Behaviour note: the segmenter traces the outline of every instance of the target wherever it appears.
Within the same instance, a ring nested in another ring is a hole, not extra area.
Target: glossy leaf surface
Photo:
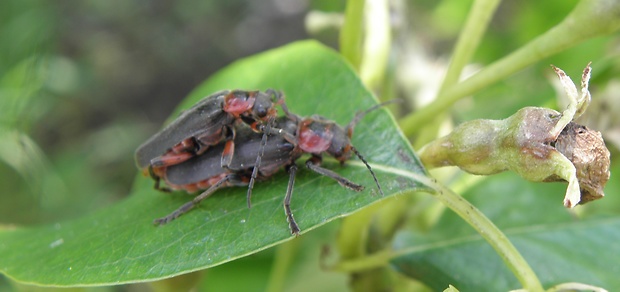
[[[153,219],[167,214],[192,198],[181,191],[169,194],[154,191],[150,178],[139,176],[130,197],[111,207],[79,219],[36,227],[21,227],[0,232],[0,272],[18,281],[43,285],[73,286],[78,285],[105,285],[155,280],[210,267],[248,255],[293,238],[289,232],[282,206],[289,176],[282,170],[270,179],[255,186],[251,210],[246,207],[246,188],[231,188],[222,190],[206,200],[197,208],[165,226],[156,227],[151,223]],[[300,115],[319,114],[344,125],[352,119],[356,111],[366,109],[377,103],[345,61],[335,52],[315,42],[308,41],[293,44],[238,61],[211,77],[186,98],[173,117],[203,97],[222,89],[264,89],[272,88],[284,91],[289,109]],[[326,159],[323,165],[354,181],[367,187],[359,193],[343,188],[332,180],[300,167],[295,186],[291,208],[303,233],[382,199],[366,167],[356,158],[341,166],[334,159]],[[426,189],[415,178],[426,175],[417,158],[385,109],[370,113],[357,127],[352,142],[372,165],[387,197],[404,191]]]

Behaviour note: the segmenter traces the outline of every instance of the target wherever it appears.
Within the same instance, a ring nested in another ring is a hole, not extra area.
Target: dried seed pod
[[[488,175],[511,170],[530,181],[568,181],[568,186],[564,202],[565,206],[571,208],[578,204],[594,200],[603,196],[603,187],[609,179],[609,153],[600,134],[570,121],[585,111],[590,101],[588,85],[591,70],[589,64],[583,71],[581,83],[581,94],[578,93],[576,87],[565,73],[557,67],[553,67],[566,91],[570,104],[562,113],[550,109],[537,107],[526,107],[504,120],[476,120],[463,123],[453,130],[453,132],[426,145],[420,152],[420,159],[426,167],[430,168],[453,165],[473,174]]]

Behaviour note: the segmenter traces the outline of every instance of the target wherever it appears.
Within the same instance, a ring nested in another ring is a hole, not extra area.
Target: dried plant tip
[[[558,76],[563,87],[564,88],[569,101],[569,105],[562,113],[562,117],[550,132],[553,137],[557,137],[567,124],[582,115],[586,110],[591,100],[591,96],[588,90],[588,85],[591,74],[591,61],[583,71],[581,82],[581,95],[578,94],[576,87],[572,80],[567,76],[563,70],[552,65],[551,65]]]
[[[581,199],[579,204],[583,204],[595,200],[602,198],[604,196],[603,189],[610,177],[610,173],[609,169],[610,163],[610,152],[606,147],[604,141],[600,132],[589,129],[587,127],[571,122],[562,131],[555,144],[556,149],[572,162],[576,169],[576,173],[581,192]]]

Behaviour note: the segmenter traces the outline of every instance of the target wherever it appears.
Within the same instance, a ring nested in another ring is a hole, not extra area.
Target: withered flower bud
[[[572,120],[582,114],[586,109],[590,101],[590,94],[588,90],[588,83],[590,75],[590,64],[583,71],[581,96],[577,93],[577,89],[568,76],[559,68],[553,67],[560,78],[570,100],[570,104],[562,114],[552,109],[536,107],[526,107],[504,120],[473,120],[459,125],[453,132],[426,145],[420,152],[420,157],[424,165],[429,168],[445,166],[457,166],[471,174],[486,175],[498,173],[510,169],[529,181],[567,181],[569,184],[564,201],[565,206],[571,208],[578,204],[604,197],[603,188],[609,177],[610,155],[599,132],[592,131],[583,126],[572,123]]]
[[[555,148],[572,162],[576,169],[581,191],[581,200],[579,204],[583,204],[604,197],[603,188],[610,177],[610,153],[607,148],[600,132],[589,129],[587,127],[571,122],[562,131],[555,144]],[[544,181],[554,181],[554,178],[549,178]]]

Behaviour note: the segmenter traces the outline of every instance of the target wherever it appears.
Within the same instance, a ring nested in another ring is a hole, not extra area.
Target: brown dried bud
[[[563,130],[560,134],[555,144],[555,148],[572,162],[576,169],[581,192],[581,198],[580,205],[604,197],[603,189],[610,177],[610,173],[609,169],[610,163],[610,153],[605,144],[600,132],[589,129],[584,126],[571,122]],[[556,180],[560,179],[555,177]]]

